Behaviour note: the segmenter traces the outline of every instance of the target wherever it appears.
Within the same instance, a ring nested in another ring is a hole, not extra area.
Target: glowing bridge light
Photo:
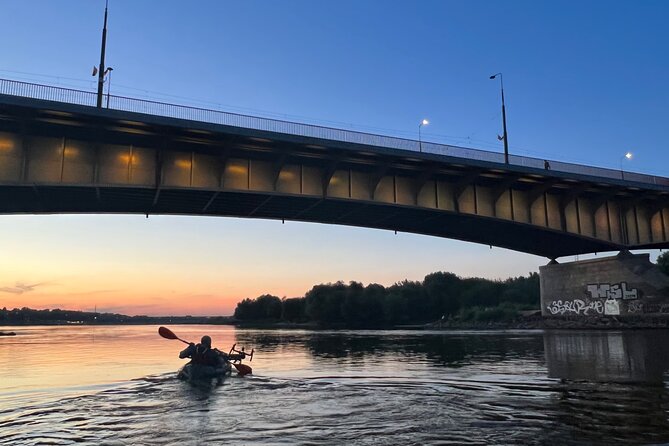
[[[12,140],[8,139],[0,139],[0,151],[10,151],[14,149],[14,143]]]
[[[183,159],[179,160],[175,160],[175,165],[180,168],[191,168],[192,164],[190,160],[186,160]]]

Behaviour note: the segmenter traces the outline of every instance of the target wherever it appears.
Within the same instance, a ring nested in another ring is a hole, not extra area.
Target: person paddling
[[[180,338],[168,328],[161,326],[158,330],[159,335],[165,339],[178,340],[189,346],[179,354],[180,359],[189,358],[193,359],[180,371],[178,376],[185,376],[184,369],[188,368],[192,370],[194,361],[199,361],[203,358],[204,361],[211,361],[215,354],[217,358],[213,361],[219,360],[223,370],[230,370],[230,362],[236,368],[240,376],[252,374],[252,368],[245,364],[241,364],[241,360],[247,357],[252,360],[254,353],[254,349],[252,349],[250,354],[245,354],[243,347],[241,351],[235,350],[236,344],[232,346],[230,353],[227,354],[216,349],[211,349],[211,339],[208,335],[202,337],[200,344],[196,345],[194,343],[186,341]],[[219,367],[214,366],[215,369]]]
[[[200,343],[197,345],[191,342],[188,347],[179,353],[179,359],[191,358],[190,363],[200,365],[217,367],[222,364],[223,360],[219,352],[211,347],[212,342],[209,336],[205,335],[201,339]]]

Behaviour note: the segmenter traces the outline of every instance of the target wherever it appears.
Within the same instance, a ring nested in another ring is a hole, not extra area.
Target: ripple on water
[[[127,383],[96,393],[3,412],[0,418],[1,445],[75,444],[136,444],[151,445],[174,444],[186,445],[223,443],[262,444],[541,444],[576,433],[584,436],[587,430],[606,430],[609,439],[628,440],[624,420],[633,420],[655,432],[665,426],[667,421],[654,425],[643,405],[633,405],[634,396],[624,392],[628,389],[612,384],[603,391],[591,388],[587,385],[569,384],[544,379],[520,384],[502,380],[470,378],[416,381],[394,376],[332,377],[285,379],[261,377],[229,378],[219,386],[192,386],[170,377],[154,377]],[[569,412],[584,413],[584,405],[590,406],[588,420],[567,419]],[[648,439],[667,440],[666,436],[650,435]],[[560,433],[552,433],[546,426],[554,426]],[[602,439],[591,435],[593,444]],[[611,404],[621,398],[627,403]],[[584,392],[588,393],[588,399],[579,398]],[[554,421],[562,416],[560,425]]]

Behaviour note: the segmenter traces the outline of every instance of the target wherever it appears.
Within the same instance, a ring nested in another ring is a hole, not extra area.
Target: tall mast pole
[[[104,23],[102,35],[101,53],[98,77],[97,107],[100,108],[102,107],[103,95],[103,88],[105,72],[105,54],[106,44],[107,22],[107,12],[108,0],[106,0],[105,8]]]
[[[504,152],[505,164],[509,164],[508,136],[507,132],[506,119],[505,104],[504,100],[503,79],[502,73],[500,75],[501,87],[502,109],[503,124],[504,138]]]

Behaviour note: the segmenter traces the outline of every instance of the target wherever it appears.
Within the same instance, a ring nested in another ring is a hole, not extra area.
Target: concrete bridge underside
[[[431,235],[493,245],[552,258],[576,254],[627,249],[669,247],[669,187],[658,186],[436,155],[147,115],[0,95],[0,213],[122,213],[203,215],[279,219],[349,225]]]

